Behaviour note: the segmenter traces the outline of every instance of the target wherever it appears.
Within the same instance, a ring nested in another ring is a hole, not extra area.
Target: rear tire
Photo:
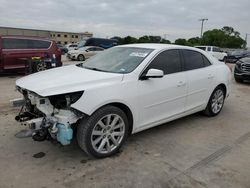
[[[218,115],[221,111],[223,107],[224,103],[225,96],[226,94],[223,87],[221,86],[217,86],[211,95],[208,103],[206,109],[202,112],[206,115],[212,117]]]
[[[85,61],[85,59],[84,55],[80,55],[82,54],[78,55],[77,60],[80,61]]]
[[[126,139],[128,135],[128,131],[129,125],[127,117],[125,113],[119,108],[112,106],[107,105],[101,108],[95,112],[89,117],[81,121],[78,126],[77,134],[77,138],[79,146],[89,155],[97,158],[101,158],[108,157],[117,153],[123,144]]]

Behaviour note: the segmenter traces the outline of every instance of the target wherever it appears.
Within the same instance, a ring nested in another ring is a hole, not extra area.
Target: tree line
[[[240,37],[240,33],[233,28],[228,26],[224,26],[223,28],[219,29],[207,30],[209,31],[204,32],[202,38],[198,37],[194,37],[187,39],[182,38],[176,39],[174,43],[171,43],[171,41],[163,38],[160,36],[149,36],[147,35],[137,38],[131,36],[127,36],[123,38],[121,37],[116,36],[111,39],[116,39],[119,45],[125,44],[142,43],[154,43],[173,44],[189,46],[205,45],[222,47],[223,48],[244,48],[246,45],[246,41],[244,40]]]

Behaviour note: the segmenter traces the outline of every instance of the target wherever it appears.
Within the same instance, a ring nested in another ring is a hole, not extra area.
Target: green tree
[[[138,43],[160,43],[162,39],[161,38],[160,36],[150,36],[144,35],[146,36],[143,36],[138,39]]]
[[[150,42],[151,43],[160,43],[161,39],[161,37],[159,36],[149,36]]]
[[[171,44],[171,41],[170,40],[162,39],[161,39],[160,43],[167,44]]]
[[[211,30],[204,32],[201,42],[202,44],[206,45],[210,45],[215,46],[224,47],[223,41],[224,43],[226,38],[226,37],[224,32],[222,30],[218,29],[215,29]]]
[[[145,35],[146,36],[143,36],[138,39],[138,43],[150,43],[150,40],[149,36]]]
[[[138,39],[130,36],[128,36],[123,39],[123,44],[128,44],[137,43],[138,40],[136,40]]]
[[[200,44],[200,38],[198,37],[195,37],[188,39],[187,42],[189,46],[196,46]]]
[[[180,45],[187,45],[187,43],[186,39],[180,38],[175,40],[175,44]]]
[[[215,29],[207,31],[204,33],[202,38],[201,43],[205,45],[210,45],[222,47],[227,48],[241,48],[245,46],[246,42],[240,37],[240,33],[239,32],[234,30],[232,27],[226,26],[221,29]]]

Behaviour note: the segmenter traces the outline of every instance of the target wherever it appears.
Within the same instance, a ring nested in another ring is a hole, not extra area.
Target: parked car
[[[219,47],[211,46],[197,46],[195,47],[205,51],[209,53],[216,58],[221,61],[225,61],[227,57],[227,53],[223,52]]]
[[[84,61],[90,57],[95,55],[99,52],[103,51],[104,49],[100,47],[90,46],[85,46],[87,47],[83,47],[76,50],[70,50],[72,51],[68,52],[67,57],[72,60]]]
[[[77,139],[80,146],[87,154],[99,158],[110,156],[117,152],[129,135],[197,112],[202,111],[209,116],[217,116],[223,108],[224,101],[229,94],[230,88],[231,72],[227,66],[204,51],[194,48],[174,45],[156,44],[133,44],[113,47],[98,54],[85,62],[42,72],[22,78],[16,81],[16,87],[23,95],[26,106],[15,118],[33,129],[33,139],[41,141],[47,138],[54,138],[63,145],[69,144],[73,136],[73,129],[77,129]]]
[[[68,44],[64,46],[67,48],[68,52],[72,50],[76,50],[74,49],[78,48],[78,44]]]
[[[84,41],[80,41],[78,47],[79,48],[86,46],[93,46],[100,47],[106,49],[110,48],[117,45],[117,40],[113,39],[99,38],[90,38]]]
[[[228,55],[226,61],[229,63],[235,63],[240,59],[246,57],[250,57],[250,52],[246,50],[235,50],[235,51],[228,53]]]
[[[0,36],[0,72],[19,71],[23,72],[27,66],[27,62],[34,57],[49,58],[53,58],[54,55],[56,60],[55,67],[62,66],[61,57],[61,52],[58,48],[55,41],[50,40],[46,39],[30,37],[12,36]],[[41,62],[33,65],[34,72],[47,69],[52,66]],[[42,65],[43,69],[40,69]]]
[[[66,54],[68,51],[68,50],[64,45],[57,43],[57,47],[61,50],[62,54]]]
[[[250,57],[246,57],[244,58],[243,58],[237,61],[236,64],[234,71],[234,75],[236,82],[243,82],[245,80],[250,80]]]

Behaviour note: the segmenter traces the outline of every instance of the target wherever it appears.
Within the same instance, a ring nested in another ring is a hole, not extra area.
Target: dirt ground
[[[30,138],[16,138],[15,134],[23,128],[13,119],[19,110],[9,106],[8,100],[20,96],[14,89],[15,81],[21,75],[6,75],[0,77],[0,87],[1,91],[0,98],[0,188],[18,187],[19,188],[45,188],[56,187],[65,188],[82,187],[86,188],[105,187],[133,187],[144,188],[151,187],[158,188],[177,187],[190,188],[197,187],[250,188],[250,84],[237,84],[232,79],[232,91],[220,115],[214,118],[210,118],[196,114],[171,122],[131,136],[126,143],[121,152],[113,157],[99,160],[95,159],[89,159],[84,152],[82,152],[75,141],[70,145],[64,147],[57,143],[53,143],[48,141],[42,142],[35,142]]]

